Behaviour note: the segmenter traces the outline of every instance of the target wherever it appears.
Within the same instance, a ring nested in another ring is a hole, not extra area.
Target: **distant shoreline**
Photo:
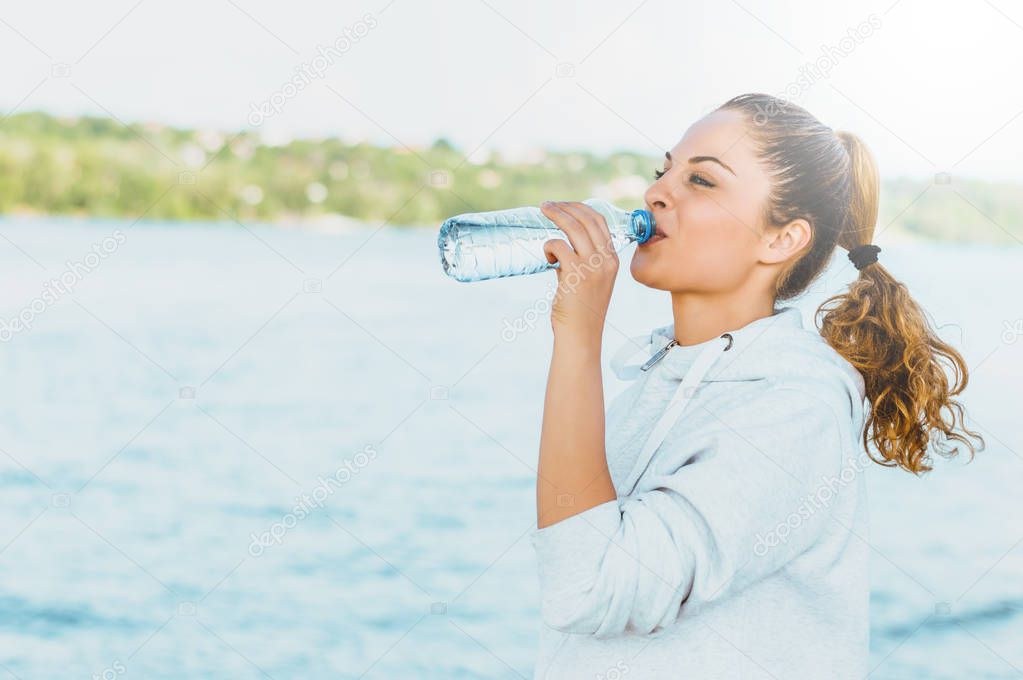
[[[580,200],[597,196],[624,207],[639,207],[660,158],[631,151],[605,153],[522,149],[511,155],[483,149],[466,153],[442,138],[427,147],[381,146],[335,138],[296,139],[280,144],[262,138],[258,130],[233,133],[176,128],[154,123],[126,125],[114,119],[94,117],[60,117],[38,112],[13,114],[0,127],[0,163],[6,180],[0,184],[0,215],[165,221],[261,224],[326,233],[344,233],[364,225],[390,225],[397,229],[436,228],[448,217],[464,213],[540,204],[544,200]],[[877,232],[888,239],[1023,244],[1023,185],[970,180],[939,172],[928,178],[883,178]]]
[[[127,216],[100,216],[83,213],[50,213],[34,211],[12,211],[0,214],[0,222],[6,221],[29,222],[33,221],[100,222],[106,221],[122,223],[195,225],[200,226],[219,225],[240,228],[237,221],[225,218],[221,219],[200,218],[196,219],[154,218],[145,217],[135,218]],[[349,233],[379,227],[373,223],[341,215],[326,215],[317,217],[303,216],[270,220],[249,220],[242,223],[246,227],[266,227],[286,230],[305,231],[320,233]],[[412,229],[423,230],[432,228],[439,229],[439,223],[435,225],[424,224],[416,225],[385,225],[394,229]]]

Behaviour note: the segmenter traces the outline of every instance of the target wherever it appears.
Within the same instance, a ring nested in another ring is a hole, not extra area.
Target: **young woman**
[[[879,178],[872,155],[856,135],[831,130],[799,106],[762,94],[735,97],[693,125],[668,153],[644,199],[656,220],[656,235],[635,250],[630,274],[643,285],[670,292],[674,324],[655,329],[612,361],[620,375],[637,381],[611,403],[605,424],[601,367],[602,333],[618,264],[604,219],[583,203],[544,203],[543,212],[569,236],[544,244],[548,260],[561,262],[551,317],[555,340],[544,407],[537,486],[537,527],[530,537],[538,555],[542,624],[536,678],[858,678],[866,676],[869,632],[868,533],[863,469],[871,460],[918,474],[929,470],[928,447],[946,457],[985,442],[963,425],[963,407],[952,398],[966,388],[968,370],[959,352],[939,339],[906,289],[876,259],[880,249],[871,244],[878,212]],[[845,249],[858,274],[848,290],[818,307],[820,330],[804,328],[798,308],[778,304],[803,292],[825,267],[838,245]],[[643,366],[623,364],[632,350],[642,350]],[[950,364],[956,377],[951,386],[942,363]]]

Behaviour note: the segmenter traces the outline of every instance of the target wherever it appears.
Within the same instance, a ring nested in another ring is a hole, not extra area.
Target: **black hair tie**
[[[866,244],[858,246],[849,250],[848,257],[855,266],[858,271],[869,265],[877,262],[877,254],[882,248],[872,244]]]

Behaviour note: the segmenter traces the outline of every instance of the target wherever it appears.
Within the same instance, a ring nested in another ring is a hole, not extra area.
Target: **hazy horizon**
[[[1023,11],[986,1],[969,7],[928,5],[919,0],[871,3],[729,2],[714,6],[679,7],[652,2],[545,5],[536,1],[458,0],[428,7],[401,0],[360,0],[341,7],[317,0],[292,5],[226,0],[205,4],[190,0],[170,8],[151,2],[107,0],[82,7],[47,3],[6,8],[0,20],[0,58],[19,67],[5,70],[0,106],[3,113],[40,110],[55,115],[91,115],[227,131],[257,128],[268,138],[337,136],[344,140],[421,147],[443,137],[467,151],[530,148],[605,154],[618,149],[651,154],[672,146],[694,120],[737,93],[755,91],[786,95],[834,127],[859,133],[875,151],[884,176],[921,178],[940,173],[993,181],[1023,181],[1016,155],[1023,142],[1023,93],[1010,86],[1023,53]],[[274,98],[280,105],[266,116],[252,113]],[[302,82],[289,97],[287,83]]]

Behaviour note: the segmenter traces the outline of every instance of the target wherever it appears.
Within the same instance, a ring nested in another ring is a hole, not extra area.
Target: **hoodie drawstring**
[[[700,384],[707,372],[721,355],[732,347],[733,339],[731,334],[725,333],[716,339],[724,342],[712,342],[697,355],[650,434],[624,485],[624,495],[630,494],[641,476],[648,466],[656,450],[694,396]],[[639,367],[627,367],[639,372]]]

